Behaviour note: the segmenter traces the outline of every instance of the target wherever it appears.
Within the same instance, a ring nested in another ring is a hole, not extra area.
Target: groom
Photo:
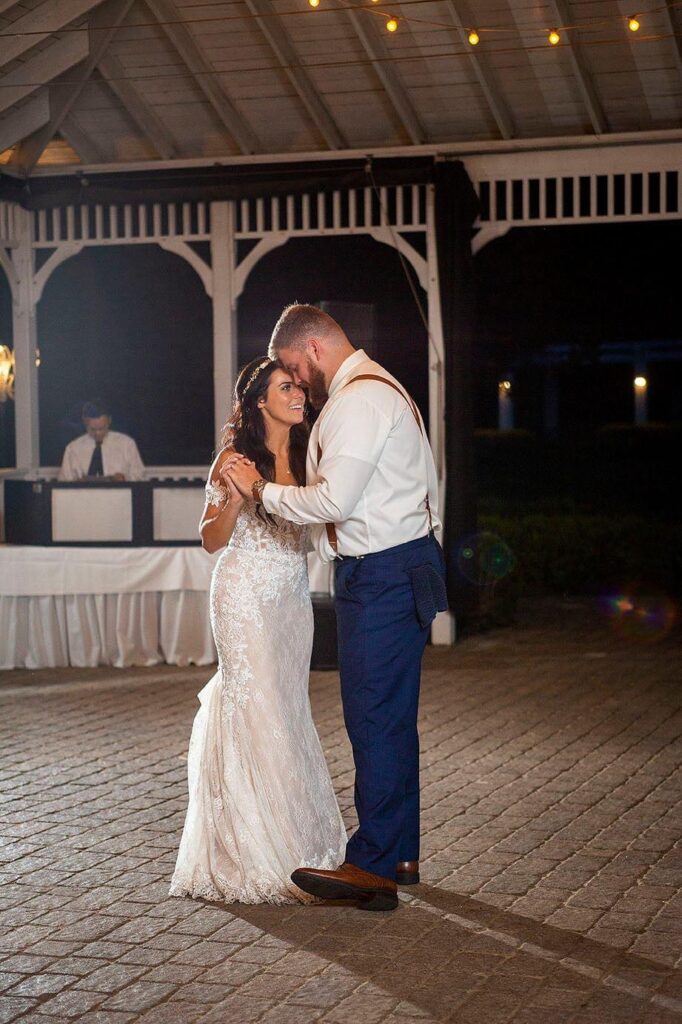
[[[317,407],[329,396],[311,432],[307,463],[307,487],[286,486],[264,481],[249,462],[238,461],[230,472],[240,492],[269,511],[295,523],[317,525],[315,543],[322,560],[336,560],[335,582],[342,702],[356,768],[355,803],[360,825],[347,845],[345,862],[335,871],[300,866],[290,877],[305,892],[327,899],[353,899],[362,910],[392,910],[398,905],[397,884],[411,884],[419,881],[419,748],[417,718],[422,653],[436,612],[445,608],[444,560],[433,531],[437,526],[437,478],[432,454],[416,404],[399,383],[361,350],[356,351],[336,321],[315,306],[294,304],[284,310],[272,333],[269,353],[290,371],[296,383],[308,385],[310,401]]]

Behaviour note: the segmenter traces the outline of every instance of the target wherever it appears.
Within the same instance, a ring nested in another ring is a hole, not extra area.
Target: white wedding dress
[[[310,709],[308,686],[313,620],[308,584],[305,529],[275,517],[274,524],[263,521],[250,503],[240,511],[231,540],[214,567],[210,599],[212,625],[219,657],[218,671],[199,694],[200,706],[193,725],[188,756],[189,805],[170,891],[171,895],[247,903],[311,902],[311,898],[290,882],[291,871],[303,864],[332,870],[344,860],[346,834]]]

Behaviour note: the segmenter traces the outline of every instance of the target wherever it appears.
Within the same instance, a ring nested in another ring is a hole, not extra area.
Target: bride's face
[[[284,370],[276,369],[271,375],[266,395],[258,401],[259,406],[263,414],[266,424],[270,422],[291,426],[303,422],[305,409],[305,396],[301,387],[294,383],[292,376]]]

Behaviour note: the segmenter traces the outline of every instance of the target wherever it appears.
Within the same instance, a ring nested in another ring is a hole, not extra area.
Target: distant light
[[[498,384],[499,390],[507,392],[511,391],[512,386],[512,382],[506,378],[505,380],[501,380]]]
[[[631,16],[628,20],[628,27],[631,32],[636,32],[641,28],[640,22],[636,16]]]
[[[480,37],[478,33],[473,29],[468,36],[468,40],[471,45],[474,46],[478,45],[480,41]]]
[[[634,379],[634,384],[635,388],[641,389],[645,389],[648,383],[646,377],[642,376],[636,376]]]
[[[387,21],[386,26],[387,31],[391,33],[395,33],[398,28],[398,21],[396,18],[392,18]]]
[[[559,32],[554,29],[549,32],[548,37],[548,42],[553,46],[557,45],[560,41],[561,38]]]

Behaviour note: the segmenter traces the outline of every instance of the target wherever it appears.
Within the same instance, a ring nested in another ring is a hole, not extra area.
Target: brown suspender
[[[345,387],[358,380],[375,380],[390,386],[396,391],[407,401],[409,405],[422,437],[424,433],[422,424],[416,404],[412,398],[408,395],[394,382],[381,376],[372,374],[362,374],[352,378],[343,385]],[[335,523],[325,523],[327,538],[335,554],[338,554],[338,542]],[[432,515],[427,491],[426,498],[426,507],[429,523],[429,530],[432,530]],[[322,456],[322,449],[318,442],[317,456],[318,466]]]

